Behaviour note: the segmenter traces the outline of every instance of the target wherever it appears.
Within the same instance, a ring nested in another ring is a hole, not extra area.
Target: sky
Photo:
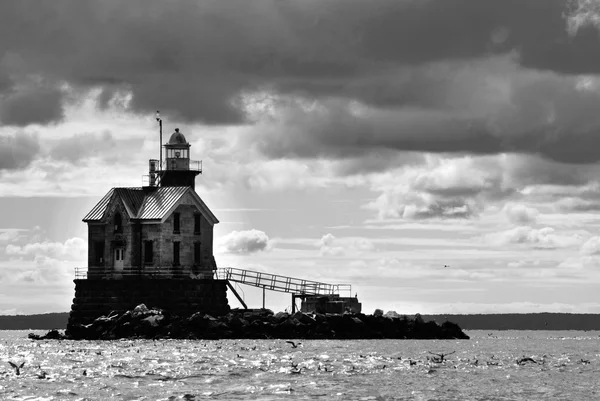
[[[74,268],[86,266],[87,226],[80,220],[112,186],[141,186],[150,158],[158,158],[159,140],[155,111],[160,109],[166,137],[178,127],[192,145],[191,158],[203,161],[203,174],[196,179],[197,192],[221,222],[215,226],[215,255],[218,266],[240,268],[336,284],[350,284],[367,314],[377,308],[407,314],[553,312],[600,313],[600,163],[600,2],[596,0],[250,0],[140,0],[91,2],[24,0],[0,3],[0,315],[69,311],[74,293]],[[276,311],[291,307],[289,294],[267,292],[266,306]],[[250,307],[262,307],[262,292],[246,286],[240,288]],[[228,296],[231,307],[241,306],[233,296]]]

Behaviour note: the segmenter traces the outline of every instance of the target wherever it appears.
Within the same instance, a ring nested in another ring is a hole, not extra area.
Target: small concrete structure
[[[361,313],[362,306],[357,297],[342,297],[335,295],[329,296],[309,296],[303,297],[301,304],[301,312],[307,313],[314,312],[323,314],[327,313],[336,314],[341,314],[346,312],[353,313]]]
[[[74,299],[69,324],[86,323],[113,310],[128,310],[143,302],[150,307],[158,307],[176,314],[183,314],[201,311],[218,315],[229,312],[226,294],[226,281],[213,279],[217,266],[213,254],[213,228],[219,221],[195,191],[195,177],[201,173],[201,162],[190,160],[190,144],[177,128],[165,145],[166,162],[152,159],[149,163],[148,186],[133,188],[112,188],[82,220],[88,224],[88,267],[86,272],[76,274]]]

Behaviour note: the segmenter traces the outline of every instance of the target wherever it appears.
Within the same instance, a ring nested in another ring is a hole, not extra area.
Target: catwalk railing
[[[218,278],[274,291],[306,295],[341,295],[346,292],[349,298],[352,292],[350,284],[330,284],[290,277],[275,275],[267,273],[227,267],[218,269],[217,274]]]

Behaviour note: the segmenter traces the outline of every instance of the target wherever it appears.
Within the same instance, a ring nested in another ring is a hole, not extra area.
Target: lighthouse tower
[[[149,166],[150,186],[171,187],[190,187],[195,190],[195,177],[202,173],[202,161],[190,160],[190,145],[177,127],[167,143],[163,145],[166,157],[164,162],[154,159],[149,160]]]

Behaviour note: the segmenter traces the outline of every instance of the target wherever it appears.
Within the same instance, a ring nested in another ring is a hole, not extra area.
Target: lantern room
[[[176,128],[174,133],[172,134],[168,143],[164,145],[166,153],[166,170],[189,170],[189,149],[191,145],[187,142],[185,136]]]

